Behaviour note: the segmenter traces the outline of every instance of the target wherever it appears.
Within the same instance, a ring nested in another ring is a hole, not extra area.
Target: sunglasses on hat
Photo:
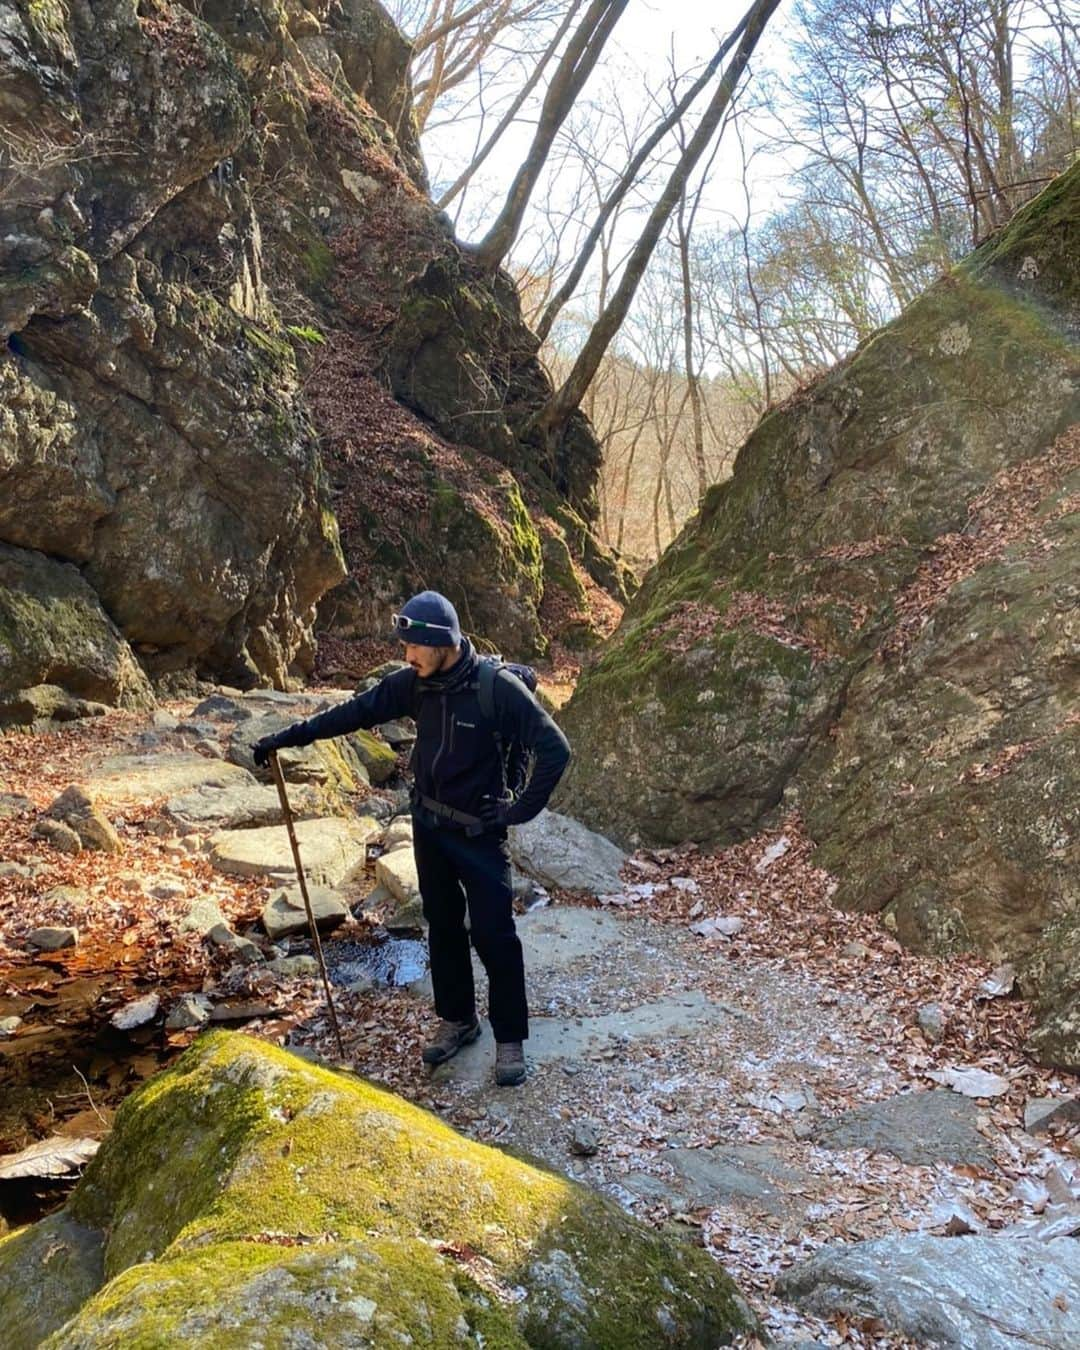
[[[453,631],[449,625],[436,624],[410,617],[403,614],[394,613],[391,617],[392,625],[397,632],[408,632],[414,630],[435,630],[449,633]]]

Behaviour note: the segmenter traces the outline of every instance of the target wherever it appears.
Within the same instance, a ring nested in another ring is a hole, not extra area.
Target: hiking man
[[[403,716],[416,718],[417,737],[411,760],[414,782],[411,800],[414,852],[428,935],[435,1008],[440,1021],[432,1041],[423,1048],[422,1061],[434,1067],[480,1036],[469,947],[470,938],[489,980],[489,1015],[496,1042],[495,1080],[501,1087],[520,1084],[526,1075],[523,1045],[528,1033],[523,957],[514,922],[507,827],[529,821],[542,810],[569,761],[570,749],[562,732],[514,673],[481,659],[461,631],[455,607],[437,591],[422,591],[392,617],[395,635],[403,642],[407,668],[392,672],[371,690],[256,742],[254,760],[262,766],[271,751],[376,726]],[[506,781],[511,748],[532,758],[524,783]]]

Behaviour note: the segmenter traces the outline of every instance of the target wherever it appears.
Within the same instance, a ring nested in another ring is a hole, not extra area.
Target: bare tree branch
[[[584,18],[572,36],[557,66],[546,93],[533,143],[511,186],[502,210],[485,237],[474,250],[475,258],[481,267],[492,271],[499,266],[517,235],[530,196],[549,153],[554,138],[597,61],[614,27],[626,6],[627,0],[592,0]]]

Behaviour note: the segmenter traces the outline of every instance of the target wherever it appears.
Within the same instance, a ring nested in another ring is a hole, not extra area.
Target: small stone
[[[204,995],[195,993],[182,996],[174,1006],[166,1019],[165,1026],[167,1030],[182,1030],[206,1024],[210,1018],[213,1003]]]
[[[225,759],[225,751],[221,744],[208,738],[203,738],[194,742],[193,749],[197,752],[205,757],[219,759]]]
[[[175,731],[179,726],[179,720],[172,714],[164,710],[160,709],[153,713],[151,718],[152,724],[157,730],[164,731]]]
[[[45,893],[43,898],[53,913],[66,918],[71,910],[81,911],[87,904],[89,900],[89,893],[84,889],[76,886],[61,885],[49,888]]]
[[[744,920],[737,916],[717,916],[690,925],[690,932],[707,939],[720,936],[729,937],[737,935],[744,926]]]
[[[128,872],[120,874],[117,878],[117,884],[122,891],[126,893],[138,893],[144,890],[143,878],[136,873]]]
[[[383,923],[391,931],[402,929],[420,929],[424,924],[423,909],[415,858],[410,850],[400,848],[391,853],[383,855],[376,860],[375,873],[377,882],[392,894],[396,902],[394,908],[383,915]]]
[[[36,823],[31,832],[32,836],[44,839],[51,847],[62,853],[75,855],[81,851],[82,845],[79,835],[67,825],[57,820],[43,818]]]
[[[41,950],[54,951],[76,946],[79,938],[78,929],[73,927],[47,927],[32,930],[27,937],[28,944]]]
[[[570,1152],[576,1156],[583,1157],[593,1156],[598,1152],[600,1143],[600,1133],[598,1124],[594,1121],[587,1118],[582,1118],[575,1121],[572,1126],[569,1144]]]
[[[262,922],[271,941],[308,930],[308,923],[304,902],[298,887],[287,887],[275,892],[263,910]],[[348,905],[339,894],[327,888],[309,888],[309,896],[316,925],[322,931],[336,926],[345,921],[349,914]]]
[[[214,723],[202,720],[188,720],[179,723],[177,729],[179,733],[196,737],[200,739],[215,740],[218,734],[218,728]]]
[[[61,822],[75,832],[84,847],[113,854],[121,852],[123,846],[112,824],[96,806],[86,788],[73,783],[51,803],[47,813],[48,817]]]
[[[383,845],[384,853],[388,853],[398,848],[406,846],[411,847],[413,842],[413,832],[411,818],[398,817],[389,824],[384,834]]]
[[[250,720],[255,714],[251,708],[245,707],[234,699],[219,693],[214,693],[206,698],[193,709],[192,718],[214,717],[229,721],[241,721]]]
[[[863,943],[856,940],[845,945],[842,950],[842,956],[849,958],[864,959],[871,955],[870,948]]]
[[[346,991],[355,995],[360,995],[368,993],[375,987],[375,980],[370,976],[364,975],[360,975],[346,986]]]
[[[210,897],[200,896],[190,902],[187,913],[178,925],[181,933],[194,932],[202,937],[219,924],[225,924],[225,918],[217,901]]]
[[[8,1038],[13,1036],[22,1023],[22,1019],[17,1016],[7,1016],[0,1018],[0,1038]]]
[[[368,815],[380,823],[389,823],[395,815],[396,807],[394,803],[385,799],[373,795],[364,800],[363,807],[364,814]]]
[[[13,862],[5,861],[0,863],[0,880],[11,878],[29,878],[33,876],[33,872],[31,868],[27,866]]]
[[[387,744],[395,748],[409,744],[416,739],[416,732],[415,723],[410,719],[401,719],[379,725],[375,729]]]
[[[944,1037],[945,1023],[943,1011],[940,1005],[936,1003],[921,1005],[917,1013],[917,1024],[927,1039],[936,1043]]]
[[[150,895],[154,898],[162,900],[176,899],[186,894],[186,887],[184,883],[173,879],[164,879],[153,885],[150,889]]]
[[[190,855],[201,851],[204,845],[204,841],[202,836],[198,834],[190,834],[182,837],[181,841],[181,845]]]
[[[35,806],[31,799],[21,794],[0,792],[0,820],[9,819],[32,812]]]
[[[151,993],[121,1007],[112,1015],[111,1024],[119,1030],[130,1031],[151,1021],[159,1014],[160,1000],[158,993]]]
[[[315,978],[319,973],[319,967],[317,959],[313,956],[302,954],[292,956],[281,957],[268,962],[268,969],[275,974],[289,978]]]
[[[261,950],[254,942],[235,933],[224,923],[217,923],[205,936],[215,946],[228,951],[245,964],[255,964],[263,959]]]
[[[1080,1097],[1067,1098],[1047,1098],[1031,1099],[1025,1104],[1024,1115],[1024,1128],[1030,1134],[1046,1133],[1054,1124],[1066,1124],[1080,1120]]]

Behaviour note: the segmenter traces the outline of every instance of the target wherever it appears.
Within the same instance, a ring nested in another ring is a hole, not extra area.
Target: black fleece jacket
[[[467,638],[462,641],[462,656],[448,671],[430,679],[422,679],[410,668],[391,673],[372,689],[311,718],[294,724],[276,738],[280,746],[297,746],[371,727],[405,716],[416,717],[417,739],[411,763],[417,792],[478,819],[489,800],[498,799],[503,789],[503,768],[493,733],[481,710],[477,686],[479,662]],[[542,810],[569,762],[570,747],[563,733],[520,681],[504,670],[494,682],[495,715],[504,746],[516,740],[534,757],[526,786],[506,810],[501,823],[513,825],[530,820]],[[446,823],[425,812],[425,823]]]

